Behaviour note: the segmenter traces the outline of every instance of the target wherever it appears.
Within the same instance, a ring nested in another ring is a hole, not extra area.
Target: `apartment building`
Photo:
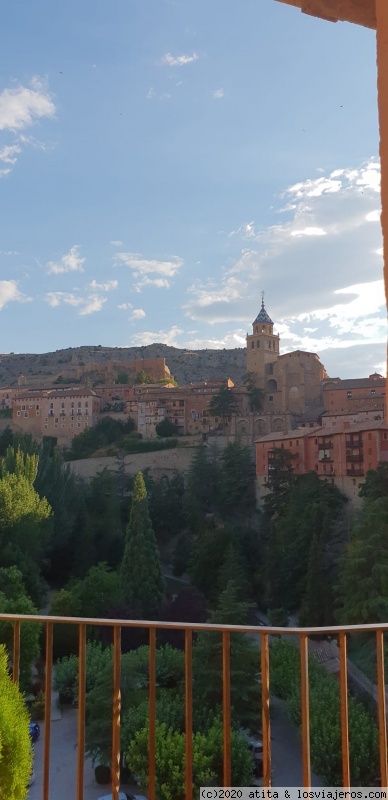
[[[374,373],[367,378],[343,380],[338,379],[324,380],[322,386],[322,398],[325,411],[332,413],[347,413],[356,412],[360,410],[383,411],[385,405],[386,385],[386,379],[377,373]]]
[[[341,421],[331,427],[322,426],[311,429],[298,429],[290,432],[269,434],[256,441],[256,463],[257,495],[259,506],[268,492],[275,447],[285,449],[293,455],[292,464],[294,474],[299,475],[314,471],[320,478],[328,480],[342,491],[355,506],[359,503],[358,492],[368,470],[376,469],[379,463],[388,461],[388,427],[385,419],[379,420],[366,420],[359,422]]]
[[[13,402],[13,421],[17,429],[38,437],[47,436],[54,436],[61,440],[68,440],[87,428],[95,425],[99,418],[101,401],[94,391],[87,387],[35,390],[24,390]]]

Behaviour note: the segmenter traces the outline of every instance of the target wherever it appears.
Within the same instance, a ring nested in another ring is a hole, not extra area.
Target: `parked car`
[[[148,800],[142,795],[134,795],[123,792],[119,792],[118,799],[119,800]],[[98,800],[113,800],[113,796],[111,792],[109,794],[99,797]]]
[[[29,726],[29,731],[31,740],[34,744],[39,738],[40,734],[40,728],[38,724],[30,721]]]

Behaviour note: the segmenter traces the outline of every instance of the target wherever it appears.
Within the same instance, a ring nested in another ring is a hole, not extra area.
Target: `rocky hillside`
[[[142,347],[120,348],[97,346],[85,346],[60,350],[43,354],[4,354],[0,356],[0,386],[9,386],[16,385],[20,376],[24,376],[26,386],[41,385],[52,385],[67,369],[92,364],[105,364],[110,361],[130,361],[136,358],[147,358],[164,357],[167,365],[179,384],[189,383],[193,381],[231,378],[235,383],[239,382],[246,371],[246,362],[245,349],[241,348],[226,350],[207,350],[189,351],[158,343]],[[98,367],[95,375],[98,380]]]

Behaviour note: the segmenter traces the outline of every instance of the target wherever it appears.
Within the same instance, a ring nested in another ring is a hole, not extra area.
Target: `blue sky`
[[[188,348],[243,346],[265,289],[266,305],[281,336],[282,351],[299,348],[317,351],[331,376],[356,377],[384,368],[386,329],[382,269],[374,32],[354,26],[319,21],[272,0],[210,0],[67,0],[63,5],[46,0],[3,0],[0,36],[0,186],[2,212],[0,226],[0,298],[3,352],[39,352],[86,344],[128,346],[162,342]]]

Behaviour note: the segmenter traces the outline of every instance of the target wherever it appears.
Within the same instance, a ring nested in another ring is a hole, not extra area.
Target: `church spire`
[[[257,323],[264,323],[268,324],[273,325],[273,322],[269,316],[265,308],[264,301],[264,291],[262,291],[261,296],[262,294],[262,299],[261,308],[259,313],[253,323],[254,326]]]

